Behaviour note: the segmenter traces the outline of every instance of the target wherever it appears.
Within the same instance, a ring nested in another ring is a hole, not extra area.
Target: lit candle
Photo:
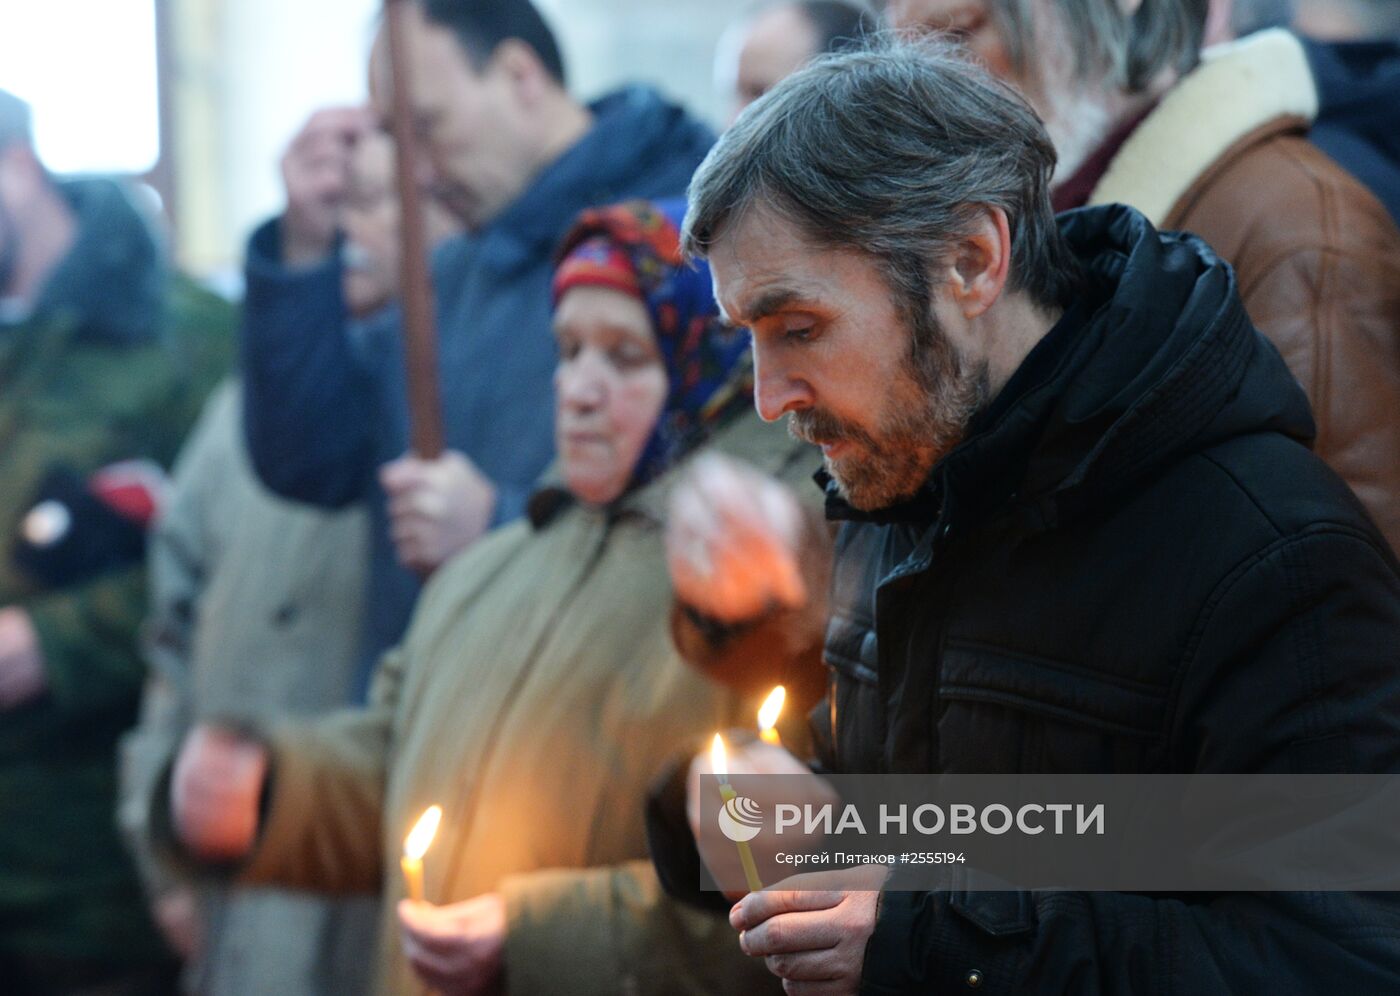
[[[422,901],[424,897],[423,878],[423,858],[431,844],[439,826],[442,815],[441,807],[434,805],[426,810],[406,837],[401,862],[401,867],[406,883],[408,897],[415,901]]]
[[[712,744],[712,767],[717,778],[722,799],[727,804],[736,799],[736,793],[728,781],[725,745],[721,735],[717,733]],[[748,843],[743,840],[736,843],[748,888],[751,892],[762,891],[763,885],[758,876],[753,856]]]
[[[758,722],[760,739],[765,743],[775,746],[781,746],[781,741],[775,726],[782,710],[785,699],[785,689],[783,685],[775,687],[758,711]]]

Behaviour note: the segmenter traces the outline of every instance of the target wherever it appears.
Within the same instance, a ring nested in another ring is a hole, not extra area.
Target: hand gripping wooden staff
[[[414,123],[408,41],[404,21],[414,0],[384,0],[392,90],[392,129],[396,150],[396,178],[400,210],[401,248],[399,264],[407,388],[410,422],[410,447],[417,456],[430,460],[440,456],[445,446],[438,372],[435,311],[428,265],[425,226],[416,174],[417,145]]]

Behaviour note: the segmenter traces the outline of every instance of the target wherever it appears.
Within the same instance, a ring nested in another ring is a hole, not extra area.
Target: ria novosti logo
[[[760,806],[751,799],[739,795],[726,801],[718,813],[718,822],[722,833],[731,841],[737,843],[747,843],[758,835],[762,828],[762,811]]]

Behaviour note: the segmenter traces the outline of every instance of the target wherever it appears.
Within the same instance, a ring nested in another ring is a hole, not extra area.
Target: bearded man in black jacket
[[[839,773],[1393,773],[1400,767],[1400,567],[1353,494],[1308,448],[1314,425],[1302,390],[1241,309],[1232,270],[1195,236],[1156,232],[1140,214],[1117,205],[1053,217],[1047,192],[1055,155],[1039,121],[1019,98],[947,48],[925,43],[829,57],[782,83],[723,137],[691,184],[688,249],[709,259],[724,313],[753,332],[758,410],[823,448],[828,517],[840,523],[828,612],[809,611],[821,592],[801,582],[799,506],[741,469],[708,464],[675,499],[669,538],[682,644],[717,671],[732,645],[803,646],[807,637],[785,631],[824,616],[829,699],[812,713],[820,768]],[[1400,908],[1387,894],[1145,894],[1062,892],[801,892],[778,889],[747,895],[730,914],[748,954],[765,957],[791,993],[1214,993],[1395,992],[1400,976]],[[668,888],[693,891],[699,880],[693,841],[659,796],[651,810],[653,852]]]

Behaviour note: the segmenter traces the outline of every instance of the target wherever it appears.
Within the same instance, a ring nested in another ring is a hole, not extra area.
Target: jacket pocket
[[[1160,737],[1165,718],[1168,689],[1058,661],[1053,661],[979,644],[949,642],[942,657],[936,706],[942,771],[1039,771],[1086,772],[1139,769]]]
[[[1024,933],[1033,929],[1036,919],[1031,893],[1026,891],[971,891],[961,888],[952,888],[948,894],[949,905],[954,911],[989,935],[1003,937]]]

